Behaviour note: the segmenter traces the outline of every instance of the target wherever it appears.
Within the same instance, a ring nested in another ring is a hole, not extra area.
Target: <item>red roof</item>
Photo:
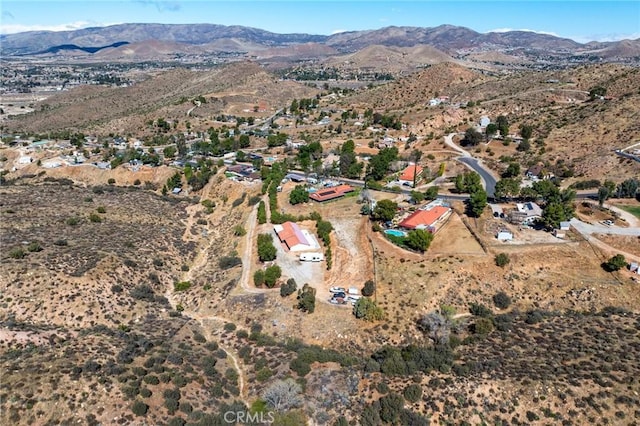
[[[449,211],[449,208],[441,206],[436,206],[429,210],[417,210],[399,223],[399,226],[407,229],[426,228],[432,226],[444,215]]]
[[[413,181],[414,179],[414,174],[417,178],[418,177],[422,174],[423,170],[422,166],[416,165],[410,165],[404,170],[399,178],[399,180],[409,181]]]
[[[345,195],[345,194],[354,190],[354,188],[349,185],[343,184],[338,186],[321,190],[318,191],[309,195],[309,198],[315,201],[321,202],[341,197]]]
[[[306,239],[304,235],[301,231],[297,224],[290,222],[286,222],[281,225],[283,230],[277,231],[276,232],[281,242],[285,243],[289,249],[299,244],[308,245],[310,244]]]

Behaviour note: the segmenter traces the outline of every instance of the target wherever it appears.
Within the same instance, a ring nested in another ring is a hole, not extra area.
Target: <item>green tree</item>
[[[509,133],[509,124],[508,119],[503,115],[499,115],[496,120],[496,124],[499,130],[500,134],[504,137],[506,137]]]
[[[636,195],[640,186],[640,180],[633,178],[624,181],[619,184],[616,189],[616,197],[621,198],[634,198]]]
[[[372,217],[374,220],[385,221],[391,221],[395,217],[398,207],[397,203],[387,199],[383,199],[376,203],[376,205],[373,210]]]
[[[476,217],[480,217],[488,203],[486,190],[482,189],[478,189],[470,195],[469,204],[469,210],[472,216]]]
[[[418,191],[412,190],[410,194],[411,199],[415,204],[422,202],[425,198],[424,194]]]
[[[257,217],[258,221],[259,224],[263,224],[266,223],[267,219],[266,208],[264,201],[260,201],[258,207]]]
[[[433,234],[425,230],[417,229],[410,232],[409,230],[406,241],[407,246],[412,249],[417,251],[424,252],[428,249],[433,239]]]
[[[494,194],[495,198],[508,198],[517,196],[520,192],[520,185],[521,181],[518,179],[509,178],[505,178],[497,182],[495,187]]]
[[[549,228],[558,228],[560,223],[561,222],[570,220],[573,215],[573,207],[569,204],[558,201],[548,202],[543,210],[542,219],[542,223]]]
[[[361,297],[355,304],[353,312],[356,318],[360,319],[364,319],[367,321],[376,321],[384,319],[384,311],[372,300],[366,297]]]
[[[297,285],[296,281],[292,278],[291,278],[287,280],[287,282],[280,287],[280,293],[281,297],[287,297],[292,294],[297,290]]]
[[[477,190],[482,188],[481,179],[480,175],[476,172],[470,171],[456,176],[455,185],[457,191],[460,192],[473,193]]]
[[[425,191],[424,195],[426,200],[432,200],[436,199],[438,195],[439,187],[437,186],[431,186]]]
[[[176,154],[177,150],[177,148],[173,146],[168,146],[163,149],[163,154],[165,158],[174,158]]]
[[[511,299],[505,292],[501,291],[500,291],[493,296],[493,301],[496,307],[501,308],[499,309],[504,309],[508,308],[511,304]]]
[[[486,135],[488,139],[493,137],[496,133],[497,134],[499,129],[498,128],[497,124],[493,123],[489,123],[491,124],[488,124],[485,130],[485,135]]]
[[[298,290],[298,309],[308,313],[313,313],[315,309],[315,298],[316,290],[312,287],[305,283],[302,289]]]
[[[290,204],[294,205],[302,203],[307,203],[309,200],[309,194],[303,185],[296,185],[294,189],[291,191],[289,199]]]
[[[374,180],[381,180],[386,174],[388,170],[390,165],[393,161],[397,160],[398,154],[398,149],[395,147],[388,148],[384,148],[379,151],[377,155],[372,156],[369,161],[369,170],[368,175]]]
[[[520,125],[520,133],[523,139],[527,139],[527,140],[531,138],[533,134],[533,126],[525,124]]]
[[[275,259],[277,255],[277,251],[273,243],[273,239],[270,233],[259,234],[257,239],[258,249],[258,255],[261,262],[271,261]]]
[[[517,177],[521,174],[521,169],[520,164],[512,162],[509,165],[505,171],[502,175],[503,178],[508,178]]]
[[[367,280],[364,285],[362,289],[362,295],[368,297],[372,296],[375,292],[375,287],[376,289],[375,282],[372,280]]]
[[[273,288],[280,277],[282,272],[280,267],[277,265],[273,265],[268,267],[267,267],[264,273],[264,279],[265,285],[269,288]]]
[[[607,187],[603,186],[599,188],[597,196],[598,196],[598,202],[600,207],[603,207],[604,202],[608,199],[610,195],[609,190]]]
[[[464,146],[475,146],[479,144],[484,140],[482,134],[472,127],[470,127],[465,131],[465,135],[461,143]]]
[[[617,254],[608,260],[601,265],[606,271],[610,272],[617,271],[627,266],[627,262],[625,257],[621,254]]]
[[[256,287],[260,287],[264,284],[265,280],[265,275],[263,270],[257,270],[254,274],[254,283]]]
[[[380,406],[380,418],[385,422],[389,424],[395,424],[398,420],[402,411],[404,404],[404,399],[401,395],[394,393],[390,393],[380,398],[379,402]]]
[[[422,396],[422,389],[420,385],[416,384],[411,384],[406,387],[403,392],[403,395],[406,400],[412,403],[414,403],[420,400]]]
[[[525,139],[521,141],[516,148],[517,151],[521,152],[525,152],[529,151],[531,147],[530,142],[526,139]]]

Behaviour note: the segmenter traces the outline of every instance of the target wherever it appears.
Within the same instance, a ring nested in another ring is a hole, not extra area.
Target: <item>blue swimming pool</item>
[[[406,233],[405,232],[393,229],[388,229],[384,231],[384,233],[398,237],[405,237],[406,235]]]

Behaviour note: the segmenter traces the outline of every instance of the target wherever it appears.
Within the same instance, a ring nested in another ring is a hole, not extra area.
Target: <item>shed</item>
[[[553,234],[556,237],[562,239],[566,237],[566,233],[564,230],[560,229],[554,229]]]
[[[183,190],[179,187],[175,187],[174,189],[173,187],[172,194],[176,194],[176,195],[180,193]]]
[[[640,274],[640,265],[636,262],[631,262],[629,266],[629,270],[638,274]]]
[[[503,230],[499,230],[496,236],[496,238],[500,241],[512,241],[513,239],[513,233],[510,231],[506,229],[501,229]]]
[[[563,231],[566,231],[570,229],[570,225],[571,225],[569,221],[563,221],[559,223],[561,224],[560,225],[559,229]]]

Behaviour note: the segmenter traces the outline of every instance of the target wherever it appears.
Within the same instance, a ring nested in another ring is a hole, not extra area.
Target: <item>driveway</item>
[[[271,233],[274,240],[273,242],[277,249],[277,257],[274,263],[281,267],[283,278],[293,278],[296,282],[299,290],[306,283],[317,289],[322,285],[324,278],[324,271],[326,267],[325,261],[319,262],[299,261],[299,253],[289,252],[279,240],[274,231]],[[321,249],[314,251],[321,252]]]
[[[625,228],[614,226],[608,226],[600,224],[589,224],[581,221],[573,217],[570,222],[573,227],[580,233],[584,235],[599,234],[625,235],[630,236],[640,236],[640,228],[636,227],[631,227]]]
[[[497,180],[490,171],[482,165],[480,160],[476,159],[467,151],[457,145],[453,141],[453,137],[457,133],[451,133],[444,137],[445,144],[461,154],[461,157],[456,159],[466,165],[478,173],[485,185],[485,189],[489,197],[493,197]]]

